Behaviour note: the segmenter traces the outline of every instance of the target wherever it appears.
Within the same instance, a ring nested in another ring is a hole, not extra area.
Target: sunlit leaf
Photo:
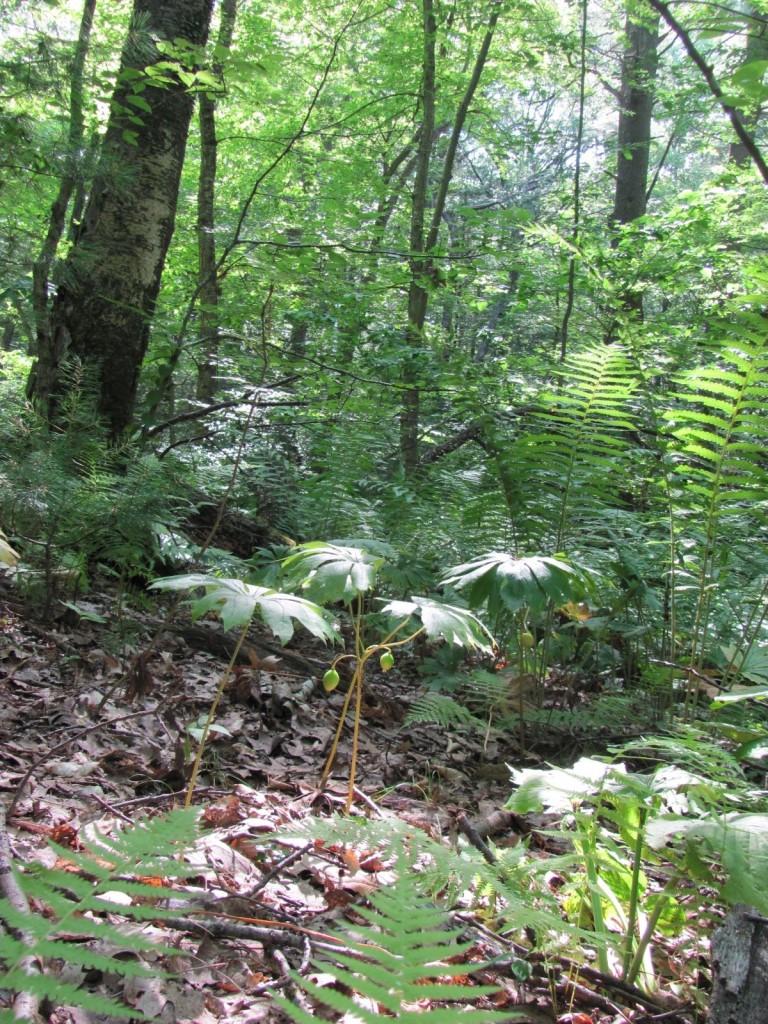
[[[505,553],[493,552],[453,568],[441,582],[441,586],[449,586],[457,590],[467,590],[467,600],[472,607],[480,607],[487,604],[490,613],[495,614],[503,607],[513,611],[523,607],[534,610],[543,609],[550,600],[556,605],[580,601],[594,591],[594,582],[589,570],[569,564],[557,558],[542,556],[515,558]]]
[[[480,620],[468,610],[425,598],[415,597],[410,601],[393,601],[386,604],[381,611],[397,619],[404,619],[412,616],[420,620],[427,635],[433,638],[442,637],[452,644],[489,653],[493,652],[495,644],[492,636]]]
[[[293,620],[297,621],[315,636],[324,639],[336,639],[336,633],[322,609],[315,604],[303,598],[247,583],[235,578],[217,578],[198,573],[192,573],[155,581],[150,587],[161,590],[187,590],[204,587],[206,594],[192,603],[191,614],[195,620],[207,613],[214,613],[220,618],[225,630],[244,626],[257,614],[284,644],[292,638],[294,630]]]
[[[302,590],[310,600],[323,604],[341,601],[349,605],[358,595],[364,594],[375,587],[377,573],[384,560],[382,556],[357,548],[322,542],[309,542],[299,546],[282,563],[286,585]]]

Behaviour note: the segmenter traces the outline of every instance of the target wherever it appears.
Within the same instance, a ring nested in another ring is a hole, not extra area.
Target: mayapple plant
[[[283,580],[291,587],[303,591],[307,598],[318,604],[341,603],[350,614],[354,638],[354,652],[338,656],[323,677],[324,688],[330,693],[341,679],[336,665],[344,659],[353,660],[355,666],[334,739],[321,779],[321,784],[325,783],[332,769],[349,707],[354,696],[353,737],[346,811],[351,811],[354,795],[362,700],[366,668],[372,657],[377,657],[382,671],[390,671],[395,665],[394,650],[409,644],[422,633],[431,638],[441,637],[455,645],[491,654],[495,646],[492,636],[478,618],[470,611],[424,597],[414,597],[409,601],[390,601],[380,611],[395,623],[377,643],[366,644],[363,634],[364,597],[375,588],[378,572],[385,560],[384,556],[360,548],[331,543],[311,542],[300,546],[283,561]]]

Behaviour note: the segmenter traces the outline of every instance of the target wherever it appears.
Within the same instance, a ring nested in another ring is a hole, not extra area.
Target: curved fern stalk
[[[727,551],[721,542],[722,529],[729,518],[748,516],[754,504],[768,501],[768,474],[762,464],[768,439],[768,422],[764,417],[766,387],[768,383],[768,341],[762,316],[741,312],[738,323],[740,328],[738,341],[724,347],[710,364],[685,374],[676,397],[682,405],[670,413],[671,431],[679,446],[680,476],[684,483],[682,493],[703,516],[698,594],[692,631],[691,665],[700,670],[705,657],[712,606],[722,579],[717,562],[727,562]],[[698,686],[697,677],[691,677],[690,692]]]

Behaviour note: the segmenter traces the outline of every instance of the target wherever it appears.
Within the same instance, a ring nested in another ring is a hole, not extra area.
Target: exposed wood
[[[752,908],[744,904],[738,904],[733,907],[720,928],[716,930],[712,938],[712,953],[714,969],[713,990],[708,1024],[765,1024],[768,1020],[768,921]]]

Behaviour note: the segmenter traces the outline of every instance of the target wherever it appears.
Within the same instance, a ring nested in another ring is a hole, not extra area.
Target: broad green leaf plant
[[[493,623],[499,624],[506,617],[511,617],[514,627],[514,636],[519,676],[530,671],[541,683],[547,666],[547,647],[551,615],[555,608],[573,602],[579,602],[595,592],[596,587],[594,574],[586,568],[569,563],[558,557],[543,556],[515,557],[503,552],[492,552],[450,569],[440,585],[465,593],[470,608],[485,608]],[[525,748],[525,735],[523,719],[523,691],[520,687],[520,743]],[[533,631],[534,623],[544,617],[543,639],[540,644]]]
[[[569,880],[564,906],[575,924],[592,929],[600,969],[652,991],[657,986],[652,947],[659,934],[679,934],[702,897],[694,881],[725,903],[747,902],[765,914],[768,910],[768,891],[763,881],[768,860],[768,815],[764,813],[765,799],[751,791],[735,759],[710,742],[680,734],[660,746],[645,742],[628,745],[618,756],[671,759],[648,773],[630,772],[624,762],[582,757],[570,768],[511,770],[513,783],[518,786],[506,806],[520,814],[543,810],[560,816],[560,826],[575,850],[560,860],[560,868]],[[651,870],[664,880],[660,887],[653,886]],[[547,870],[557,869],[557,863],[546,861]]]
[[[192,573],[154,581],[150,588],[173,591],[202,589],[205,593],[192,603],[191,612],[193,621],[210,612],[220,617],[225,630],[240,627],[241,632],[228,664],[222,676],[202,729],[187,791],[185,807],[190,807],[205,746],[212,727],[218,704],[254,616],[261,618],[284,644],[294,635],[293,621],[297,621],[316,637],[326,640],[336,640],[336,634],[330,621],[319,606],[303,598],[287,593],[281,593],[269,588],[247,583],[235,578],[218,578],[198,573]]]
[[[301,546],[283,562],[284,581],[300,589],[311,599],[322,602],[341,602],[350,614],[354,638],[354,652],[338,656],[323,677],[325,689],[330,693],[340,682],[337,665],[346,658],[353,661],[354,669],[332,746],[321,780],[324,785],[333,767],[350,704],[355,698],[352,744],[347,802],[347,813],[353,805],[359,741],[360,718],[366,668],[372,657],[378,657],[381,670],[388,671],[395,665],[394,651],[409,644],[418,636],[424,634],[431,638],[441,637],[459,647],[491,653],[494,647],[493,638],[478,618],[469,611],[424,597],[415,597],[410,601],[391,601],[382,608],[382,613],[394,624],[380,641],[366,645],[363,633],[364,599],[375,586],[384,558],[359,548],[330,543],[312,542]]]

